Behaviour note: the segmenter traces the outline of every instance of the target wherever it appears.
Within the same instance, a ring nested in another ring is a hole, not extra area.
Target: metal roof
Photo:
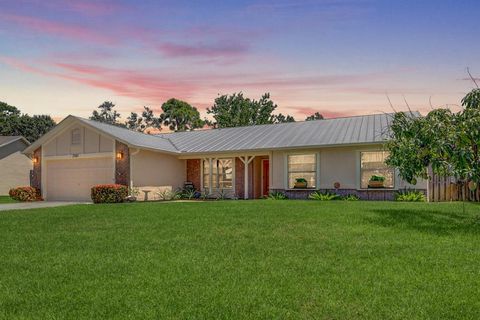
[[[171,133],[157,135],[161,137],[168,138],[181,153],[201,153],[272,149],[309,147],[377,143],[384,142],[388,137],[388,130],[393,114],[376,114],[372,115],[358,116],[321,120],[251,126]]]
[[[157,151],[178,154],[213,153],[248,151],[294,148],[304,148],[377,143],[382,143],[388,139],[389,126],[394,114],[376,114],[372,115],[357,116],[320,120],[251,126],[169,133],[154,135],[143,134],[120,127],[72,116],[68,117],[48,133],[42,137],[25,150],[25,153],[32,152],[63,128],[76,120],[86,125],[102,132],[130,146],[149,149]],[[414,112],[413,116],[420,116],[419,112]]]

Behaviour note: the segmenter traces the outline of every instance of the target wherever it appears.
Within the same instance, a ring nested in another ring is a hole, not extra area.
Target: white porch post
[[[243,162],[244,166],[244,198],[245,200],[248,199],[248,194],[249,190],[248,183],[248,165],[252,162],[255,157],[256,156],[252,156],[244,155],[246,156],[241,156],[239,157],[242,162]]]

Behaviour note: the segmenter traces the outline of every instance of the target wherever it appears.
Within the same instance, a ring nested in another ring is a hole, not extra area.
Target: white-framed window
[[[360,152],[360,188],[364,189],[373,188],[395,188],[395,169],[387,165],[385,161],[389,154],[389,151],[367,151],[363,152]]]
[[[287,181],[289,189],[315,189],[317,186],[317,153],[306,153],[304,154],[292,154],[287,156]]]
[[[81,130],[77,128],[71,131],[71,145],[77,145],[81,144]]]
[[[231,158],[226,158],[224,159],[207,159],[203,160],[203,166],[202,170],[203,174],[203,189],[209,189],[210,187],[214,189],[233,189],[233,182],[234,160]]]

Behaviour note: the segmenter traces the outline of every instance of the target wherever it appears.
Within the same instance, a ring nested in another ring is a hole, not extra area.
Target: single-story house
[[[30,185],[30,172],[32,169],[32,160],[22,153],[30,144],[24,137],[18,136],[0,136],[0,195],[7,195],[10,189],[14,187]]]
[[[32,185],[40,189],[44,198],[48,200],[90,200],[90,189],[93,185],[114,183],[137,187],[153,186],[173,189],[182,188],[188,180],[197,190],[211,194],[222,192],[241,198],[260,198],[273,191],[285,192],[290,198],[306,198],[313,190],[332,191],[341,194],[355,194],[364,199],[392,199],[395,190],[411,187],[425,191],[428,183],[421,181],[414,187],[400,179],[396,170],[385,165],[384,160],[388,153],[383,147],[386,140],[392,114],[377,114],[311,121],[168,133],[149,135],[102,123],[73,116],[69,116],[52,130],[24,150],[34,161]],[[369,182],[372,175],[380,175],[386,178],[382,187],[372,188]],[[307,185],[295,183],[298,178],[304,179]]]

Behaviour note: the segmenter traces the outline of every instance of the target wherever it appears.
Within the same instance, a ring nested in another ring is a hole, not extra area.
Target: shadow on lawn
[[[469,233],[480,234],[480,219],[479,215],[464,215],[460,212],[446,212],[438,210],[394,209],[375,209],[370,212],[377,213],[376,217],[369,217],[365,219],[369,222],[384,227],[415,230],[438,235],[445,235],[455,233]]]

